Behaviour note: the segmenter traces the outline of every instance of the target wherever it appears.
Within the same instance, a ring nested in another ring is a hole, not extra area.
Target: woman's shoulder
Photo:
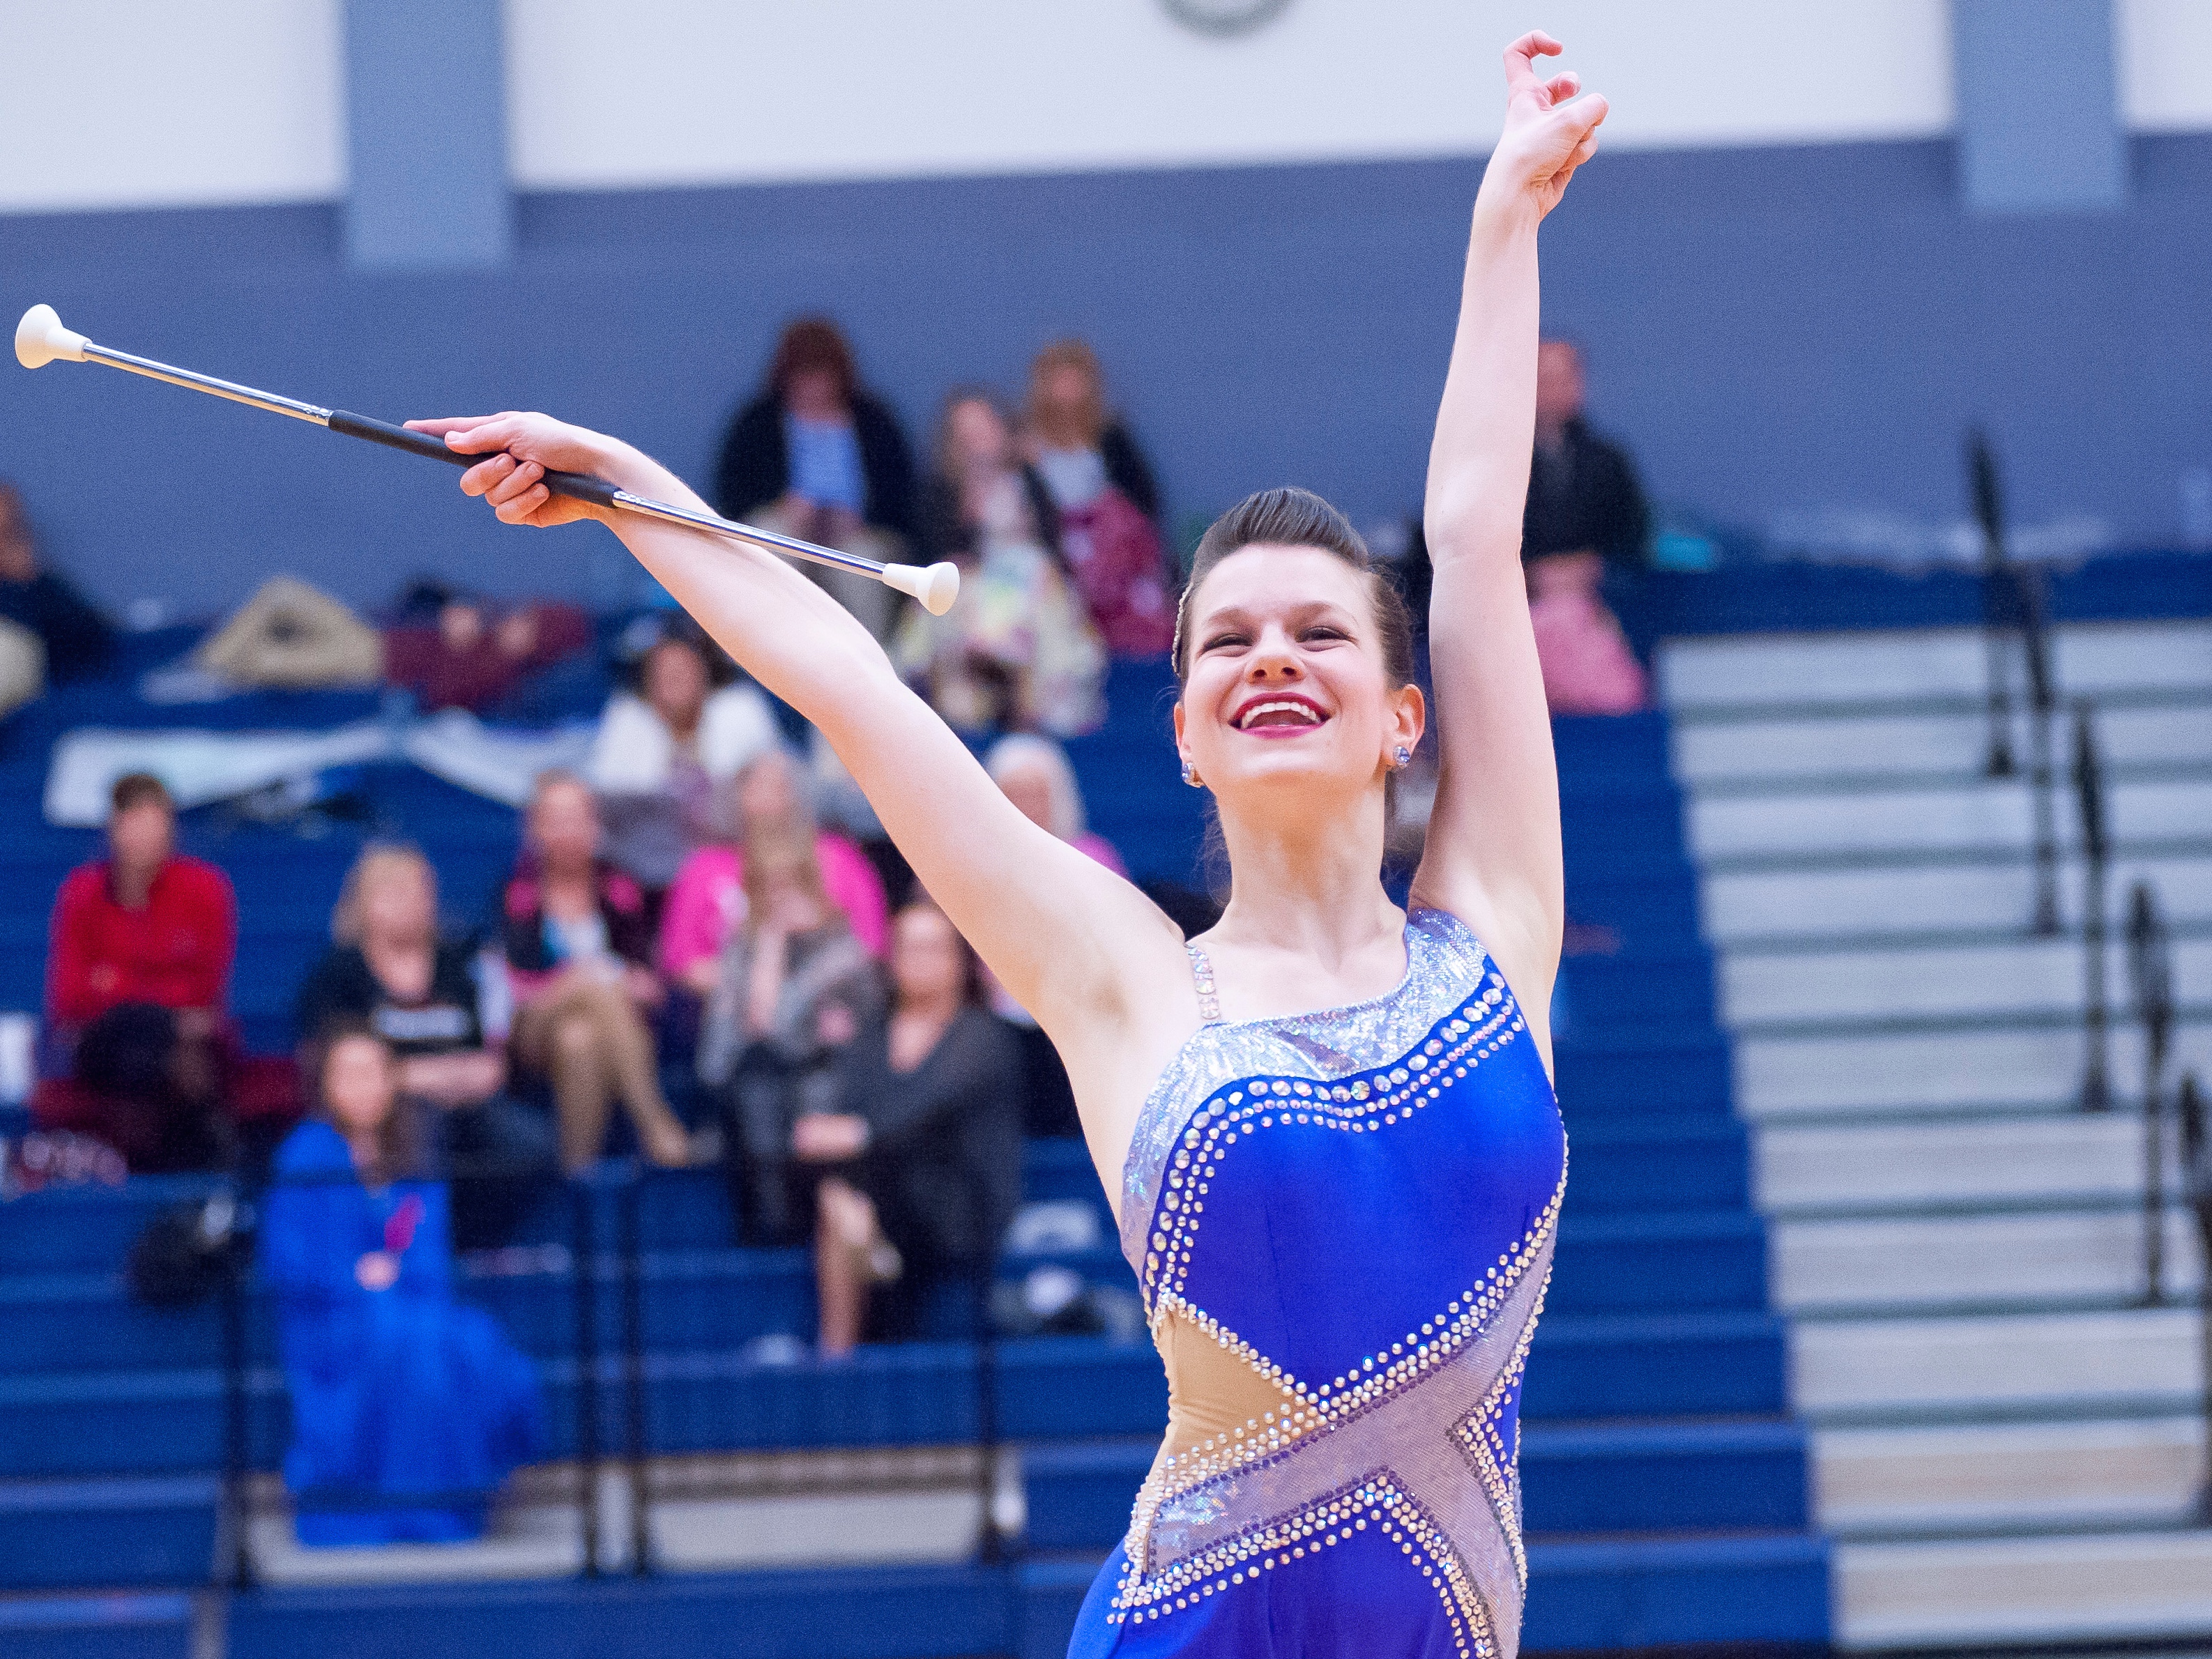
[[[351,1152],[343,1137],[331,1124],[319,1118],[308,1118],[294,1129],[279,1146],[271,1166],[278,1174],[301,1174],[352,1169]]]
[[[742,852],[732,847],[720,843],[709,843],[698,848],[683,861],[671,889],[672,897],[678,890],[688,891],[702,886],[713,887],[741,879],[743,869]]]

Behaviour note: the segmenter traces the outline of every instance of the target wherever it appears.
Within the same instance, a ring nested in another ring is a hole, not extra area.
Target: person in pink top
[[[844,913],[854,937],[879,961],[887,953],[889,930],[886,898],[880,878],[861,848],[840,834],[817,829],[802,788],[795,761],[778,748],[756,757],[736,774],[731,785],[734,825],[733,844],[710,844],[686,860],[667,896],[658,945],[663,975],[705,998],[714,989],[719,953],[744,911],[744,848],[759,836],[811,830],[825,896]]]

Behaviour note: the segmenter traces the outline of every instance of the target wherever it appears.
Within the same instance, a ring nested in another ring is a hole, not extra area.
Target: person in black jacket
[[[728,517],[884,562],[896,561],[915,532],[915,472],[908,443],[890,408],[862,386],[849,344],[834,323],[817,317],[795,319],[782,331],[763,391],[738,411],[727,429],[715,473],[716,510]],[[882,640],[890,637],[898,596],[867,577],[807,564],[806,573],[834,593]]]
[[[865,1328],[878,1340],[908,1340],[918,1334],[932,1291],[947,1280],[988,1274],[1020,1197],[1022,1059],[1011,1032],[982,1006],[980,970],[971,951],[945,915],[927,901],[908,905],[895,920],[890,969],[896,1000],[890,1018],[859,1031],[842,1053],[839,1079],[842,1110],[799,1117],[793,1131],[793,1155],[827,1170],[817,1185],[817,1274],[823,1354],[848,1352]]]
[[[1620,568],[1642,568],[1648,529],[1648,507],[1632,461],[1624,448],[1592,431],[1583,416],[1584,374],[1579,349],[1565,339],[1546,339],[1539,346],[1535,439],[1524,521],[1522,555],[1525,564],[1564,556],[1594,553]]]
[[[41,565],[20,495],[12,485],[0,483],[0,617],[38,636],[45,647],[45,677],[51,684],[95,672],[106,664],[113,648],[113,630],[108,622],[62,577]]]

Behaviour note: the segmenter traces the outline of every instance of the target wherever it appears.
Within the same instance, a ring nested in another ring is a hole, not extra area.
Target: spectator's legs
[[[628,1111],[647,1157],[658,1164],[679,1165],[689,1161],[689,1137],[659,1090],[652,1034],[622,988],[577,975],[524,1011],[518,1030],[525,1062],[550,1075],[557,1103],[562,1164],[572,1171],[586,1167],[600,1156],[612,1102],[619,1097]]]
[[[819,1346],[825,1358],[848,1354],[861,1339],[873,1276],[870,1265],[871,1249],[878,1237],[875,1212],[869,1200],[840,1178],[828,1176],[817,1185],[815,1260],[819,1318]]]

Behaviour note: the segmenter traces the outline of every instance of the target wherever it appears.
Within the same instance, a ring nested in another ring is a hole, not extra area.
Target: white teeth
[[[1321,720],[1310,707],[1301,702],[1284,701],[1273,701],[1261,704],[1246,711],[1237,720],[1238,729],[1245,729],[1261,715],[1275,712],[1286,712],[1297,715],[1307,724],[1318,725]]]

